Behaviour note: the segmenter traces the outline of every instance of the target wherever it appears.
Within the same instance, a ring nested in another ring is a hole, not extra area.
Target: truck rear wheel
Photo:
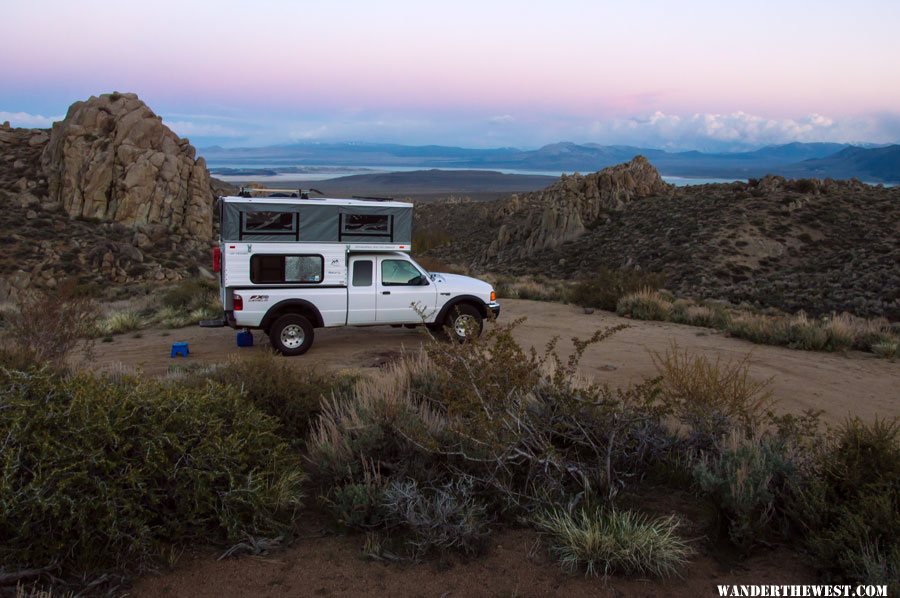
[[[314,339],[314,328],[306,317],[298,314],[287,314],[278,318],[272,326],[269,333],[270,343],[275,350],[286,356],[300,355],[306,352],[312,344]]]
[[[483,317],[480,311],[474,306],[470,304],[465,303],[452,307],[444,324],[447,329],[448,327],[451,339],[460,342],[470,339],[476,338],[480,336],[483,328]]]

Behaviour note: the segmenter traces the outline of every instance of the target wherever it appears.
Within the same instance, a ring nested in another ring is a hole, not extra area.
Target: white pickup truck
[[[325,327],[386,325],[411,327],[424,324],[435,330],[449,329],[450,334],[461,339],[480,334],[484,318],[499,316],[500,307],[491,284],[472,278],[453,274],[429,273],[410,256],[411,242],[412,204],[402,202],[332,199],[306,199],[301,191],[294,197],[224,197],[218,202],[221,226],[220,244],[213,249],[213,269],[219,274],[224,319],[200,323],[204,326],[230,325],[235,328],[261,329],[268,334],[272,347],[285,355],[303,355],[313,343],[315,329]]]

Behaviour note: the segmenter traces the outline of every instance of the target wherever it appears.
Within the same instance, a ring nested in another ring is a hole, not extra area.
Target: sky
[[[0,0],[4,34],[0,38],[0,118],[18,126],[45,127],[62,117],[71,102],[111,91],[136,92],[172,129],[198,146],[255,146],[286,143],[347,141],[529,148],[560,141],[730,152],[792,141],[900,143],[900,4],[897,0],[815,1],[785,0],[672,0],[428,1],[158,0],[152,3],[97,0]]]

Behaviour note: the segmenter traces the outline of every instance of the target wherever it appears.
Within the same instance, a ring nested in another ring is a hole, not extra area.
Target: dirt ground
[[[366,560],[361,553],[362,536],[331,536],[303,539],[290,548],[262,557],[216,560],[216,554],[202,554],[183,559],[174,572],[142,578],[133,589],[134,595],[141,597],[168,596],[212,597],[351,596],[455,597],[482,596],[498,597],[591,596],[717,596],[716,584],[792,584],[815,583],[815,578],[797,556],[782,548],[767,550],[738,564],[723,562],[707,555],[693,560],[680,578],[662,580],[585,578],[581,573],[567,573],[551,560],[536,533],[523,530],[510,530],[495,533],[484,555],[468,561],[431,561],[418,564],[401,564]]]
[[[772,378],[772,387],[778,411],[799,412],[810,408],[824,410],[827,421],[836,422],[851,414],[867,419],[900,415],[900,364],[859,352],[840,354],[801,351],[762,345],[727,337],[714,330],[669,323],[626,320],[608,312],[585,313],[579,308],[560,304],[508,299],[502,301],[501,322],[524,316],[528,320],[517,329],[516,336],[523,345],[541,348],[555,335],[561,336],[560,349],[565,356],[572,349],[571,336],[587,337],[597,328],[623,323],[632,326],[605,341],[588,349],[581,363],[581,372],[611,386],[624,386],[654,375],[655,371],[650,351],[664,351],[674,341],[683,349],[721,359],[738,359],[749,353],[751,374],[760,379]],[[234,330],[193,327],[170,331],[152,330],[142,331],[139,339],[130,334],[116,336],[111,343],[97,343],[92,366],[102,369],[136,368],[150,375],[163,375],[174,365],[218,363],[233,355],[247,354],[269,344],[260,330],[254,333],[256,347],[237,348]],[[423,339],[422,332],[403,328],[370,327],[357,328],[319,329],[313,346],[306,355],[287,359],[298,367],[367,369],[378,367],[401,352],[418,349]],[[191,353],[188,359],[168,357],[173,341],[188,341]]]
[[[417,565],[367,560],[362,553],[364,537],[323,534],[321,525],[311,522],[310,529],[290,546],[264,556],[219,560],[211,548],[183,556],[172,571],[139,579],[132,591],[137,596],[511,596],[715,596],[717,584],[762,583],[816,583],[815,576],[796,553],[784,547],[767,547],[744,561],[716,548],[702,548],[680,578],[666,581],[613,578],[606,581],[564,572],[551,558],[533,530],[499,530],[492,536],[486,553],[475,559],[432,560]],[[588,337],[596,328],[627,322],[632,327],[589,349],[582,362],[582,373],[613,385],[628,385],[655,373],[649,351],[664,351],[674,340],[682,348],[724,359],[739,358],[749,353],[753,376],[773,379],[773,390],[782,412],[814,408],[824,410],[828,419],[836,422],[851,412],[868,419],[899,414],[900,365],[864,353],[826,354],[755,345],[710,330],[666,323],[629,321],[603,311],[589,315],[572,306],[517,300],[504,300],[502,320],[524,316],[529,319],[515,333],[522,343],[540,348],[554,335],[561,335],[563,354],[571,350],[571,336]],[[102,369],[137,368],[150,375],[164,375],[173,364],[221,362],[231,355],[245,355],[267,344],[261,333],[255,333],[256,348],[237,349],[233,329],[192,329],[143,331],[139,339],[127,334],[97,346],[94,366]],[[298,367],[375,369],[403,351],[416,350],[423,338],[417,330],[378,328],[317,330],[315,344],[306,356],[288,359]],[[641,500],[658,503],[651,511],[682,512],[671,496],[652,493]],[[172,341],[189,341],[191,354],[187,360],[169,358],[169,348]],[[701,529],[692,529],[692,538],[702,535]]]

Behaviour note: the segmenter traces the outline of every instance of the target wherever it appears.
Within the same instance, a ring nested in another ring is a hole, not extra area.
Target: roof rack
[[[295,198],[304,199],[309,199],[309,193],[313,192],[323,196],[325,194],[317,189],[311,188],[306,190],[300,189],[281,189],[263,188],[241,187],[238,196],[245,198],[251,198],[253,193],[270,193],[269,197]]]
[[[392,197],[366,196],[352,195],[351,198],[360,200],[381,201],[392,201],[395,199]]]

